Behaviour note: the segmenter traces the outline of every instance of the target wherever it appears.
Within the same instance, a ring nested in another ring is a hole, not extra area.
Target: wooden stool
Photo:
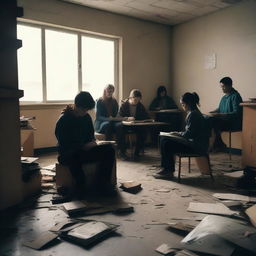
[[[56,186],[59,187],[65,187],[72,188],[74,185],[74,180],[69,170],[68,166],[63,165],[58,163],[56,163]],[[94,185],[96,182],[98,176],[97,171],[97,163],[92,163],[88,164],[84,164],[83,166],[83,170],[85,175],[85,185],[88,190],[89,190],[94,187]],[[116,185],[116,163],[115,161],[112,171],[111,181],[110,184],[115,185]]]
[[[213,174],[212,176],[212,171],[210,166],[210,162],[209,155],[204,155],[189,153],[178,153],[175,155],[179,157],[179,161],[178,178],[178,182],[180,182],[181,170],[181,158],[188,158],[188,168],[189,174],[191,171],[191,157],[193,157],[195,158],[200,171],[202,174],[206,174],[210,175],[211,178],[214,182]]]

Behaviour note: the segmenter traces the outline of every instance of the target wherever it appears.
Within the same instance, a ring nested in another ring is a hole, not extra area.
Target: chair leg
[[[214,177],[212,173],[212,169],[211,168],[209,155],[205,156],[207,157],[209,169],[210,175],[212,182],[216,181],[215,180]]]
[[[132,140],[132,136],[130,133],[128,136],[130,149],[131,153],[131,158],[133,158],[133,149]]]
[[[191,159],[192,158],[188,157],[188,171],[190,174],[191,170]]]
[[[231,162],[231,152],[232,140],[231,142],[232,137],[230,136],[232,136],[232,132],[230,130],[229,133],[229,159]]]
[[[179,155],[179,164],[178,177],[178,182],[180,183],[181,169],[181,158]]]

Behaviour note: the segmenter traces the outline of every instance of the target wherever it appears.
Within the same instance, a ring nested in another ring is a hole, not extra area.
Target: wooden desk
[[[134,129],[135,132],[136,130],[136,128],[142,127],[146,129],[151,129],[149,128],[160,126],[164,126],[169,125],[169,123],[161,122],[154,122],[156,121],[150,122],[142,122],[126,121],[122,121],[122,125],[123,123],[124,127]],[[128,135],[129,142],[131,153],[131,157],[135,156],[134,155],[133,145],[132,141],[133,141],[131,132],[130,134],[129,132]]]
[[[180,131],[182,126],[182,113],[185,113],[179,109],[165,109],[161,110],[149,111],[153,119],[160,122],[164,122],[168,123],[168,128],[164,131]]]
[[[21,147],[23,147],[22,156],[33,156],[34,154],[34,129],[21,129]]]
[[[182,111],[178,109],[162,109],[164,110],[159,110],[151,111],[149,112],[156,113],[181,113]]]
[[[243,108],[243,118],[242,139],[242,162],[243,166],[248,166],[256,168],[256,121],[255,123],[256,117],[256,102],[245,102],[240,104]]]
[[[124,126],[131,127],[149,127],[156,126],[169,125],[169,123],[163,122],[140,122],[136,121],[138,122],[130,121],[122,121],[122,123]]]

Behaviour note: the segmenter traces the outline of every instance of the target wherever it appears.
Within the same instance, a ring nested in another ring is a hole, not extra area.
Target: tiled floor
[[[235,191],[234,185],[237,179],[225,175],[224,171],[229,169],[228,154],[219,154],[211,155],[211,160],[215,182],[212,182],[208,176],[200,176],[195,164],[192,164],[192,172],[188,174],[186,159],[182,162],[182,182],[180,185],[177,180],[169,181],[156,179],[151,175],[157,172],[160,159],[159,154],[157,150],[152,149],[146,151],[139,162],[123,161],[117,161],[117,169],[118,183],[123,181],[132,180],[140,182],[144,189],[137,194],[131,194],[119,190],[117,197],[109,197],[94,199],[99,201],[110,202],[117,200],[122,200],[134,206],[134,212],[126,215],[116,215],[112,214],[96,215],[87,218],[90,219],[103,220],[119,224],[117,235],[111,237],[88,249],[63,241],[55,245],[39,252],[21,245],[23,241],[33,238],[40,233],[47,230],[57,222],[64,220],[68,217],[61,209],[51,209],[47,208],[37,209],[33,206],[28,206],[32,199],[27,200],[22,209],[7,213],[1,217],[1,234],[0,255],[3,256],[28,256],[32,255],[39,256],[60,256],[73,255],[80,256],[84,255],[91,256],[155,256],[159,255],[155,250],[160,244],[165,243],[172,245],[180,241],[182,237],[166,229],[166,224],[176,217],[184,217],[199,216],[201,214],[186,212],[189,202],[215,202],[216,200],[210,195],[214,192]],[[48,154],[40,157],[40,165],[43,167],[56,162],[56,154]],[[52,194],[42,194],[38,200],[41,205],[45,204],[44,201],[50,201]],[[233,156],[233,168],[240,168],[241,156]]]

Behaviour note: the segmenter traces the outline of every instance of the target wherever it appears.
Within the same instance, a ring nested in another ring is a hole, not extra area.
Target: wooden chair
[[[197,164],[202,174],[210,175],[210,176],[213,182],[214,181],[214,177],[213,177],[211,168],[210,163],[210,159],[208,153],[207,155],[203,155],[192,153],[177,153],[176,155],[179,159],[178,177],[178,181],[180,184],[181,176],[181,159],[184,158],[188,158],[188,171],[190,174],[191,170],[191,159],[192,157],[196,159]]]
[[[229,136],[228,137],[228,147],[229,161],[233,160],[232,159],[232,133],[239,132],[241,132],[241,129],[231,129],[227,130],[223,130],[223,132],[227,132]]]

